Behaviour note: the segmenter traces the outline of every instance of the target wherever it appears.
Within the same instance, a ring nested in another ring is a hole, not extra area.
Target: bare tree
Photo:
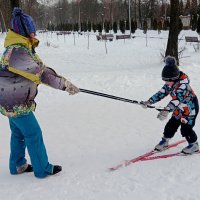
[[[184,15],[189,15],[190,13],[190,6],[191,8],[190,0],[187,0],[187,1],[185,5]]]
[[[170,26],[168,39],[167,48],[165,53],[165,57],[166,56],[170,55],[175,57],[177,59],[177,63],[179,64],[178,55],[178,36],[179,32],[178,28],[179,22],[179,1],[175,0],[170,0],[171,5],[170,20]]]
[[[12,11],[14,7],[19,7],[19,0],[10,0],[11,5],[11,9]]]

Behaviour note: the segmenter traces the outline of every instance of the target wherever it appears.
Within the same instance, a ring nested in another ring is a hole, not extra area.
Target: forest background
[[[119,29],[123,34],[126,30],[130,30],[130,26],[129,19],[131,19],[131,32],[134,33],[137,28],[143,29],[160,30],[168,30],[170,22],[170,7],[171,9],[170,1],[166,0],[60,0],[56,1],[52,0],[18,0],[19,5],[25,12],[33,17],[38,29],[44,30],[65,31],[79,31],[84,32],[88,31],[101,32],[103,31],[108,32],[113,31],[116,33]],[[179,4],[180,28],[183,28],[181,17],[182,16],[189,18],[189,25],[185,29],[197,30],[200,34],[200,4],[199,0],[180,0]],[[0,0],[0,15],[1,31],[5,33],[9,27],[11,15],[11,1],[4,0]],[[129,15],[129,8],[130,10],[130,18]]]

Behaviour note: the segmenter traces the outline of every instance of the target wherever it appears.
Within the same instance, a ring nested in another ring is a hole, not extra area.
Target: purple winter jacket
[[[52,87],[56,89],[65,90],[65,83],[66,79],[60,76],[52,69],[45,66],[31,51],[31,50],[21,45],[15,45],[15,44],[6,48],[6,50],[2,58],[0,70],[0,113],[6,116],[10,117],[14,117],[26,114],[29,112],[34,111],[36,105],[34,100],[37,94],[37,86],[39,85],[26,78],[20,75],[11,72],[7,70],[7,66],[5,66],[4,60],[8,60],[8,64],[14,68],[28,73],[33,74],[38,76],[41,82]]]

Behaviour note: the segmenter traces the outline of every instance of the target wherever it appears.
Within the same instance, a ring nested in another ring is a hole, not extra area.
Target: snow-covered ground
[[[142,162],[137,163],[113,172],[108,171],[108,168],[120,163],[124,160],[133,158],[150,150],[159,142],[166,121],[161,122],[156,118],[158,111],[151,109],[144,109],[137,105],[82,93],[72,96],[60,91],[41,85],[36,99],[37,105],[36,115],[41,126],[50,162],[54,164],[59,164],[63,166],[63,171],[57,175],[42,179],[36,179],[32,173],[13,176],[9,174],[8,166],[10,133],[7,118],[0,115],[0,198],[8,200],[42,200],[46,199],[53,200],[151,200],[159,199],[168,200],[196,200],[200,199],[199,189],[200,185],[200,156],[196,155]],[[162,87],[161,73],[163,65],[161,54],[166,48],[168,33],[163,31],[160,35],[155,31],[148,31],[148,41],[146,46],[146,36],[138,29],[134,39],[107,42],[107,55],[105,49],[105,43],[96,40],[95,34],[90,36],[88,50],[88,35],[75,36],[75,46],[73,35],[58,37],[54,34],[38,34],[40,45],[37,51],[40,56],[47,65],[53,68],[60,74],[66,77],[79,87],[135,100],[146,100]],[[200,97],[200,52],[195,52],[192,44],[185,44],[184,36],[198,36],[196,32],[188,31],[182,31],[179,37],[183,39],[179,43],[180,49],[186,47],[180,59],[180,68],[189,75],[192,87]],[[167,151],[172,152],[180,151],[186,143]],[[200,122],[198,117],[195,129],[200,137]],[[170,100],[166,98],[156,106],[164,106]],[[176,141],[181,139],[179,131],[172,140]],[[3,35],[0,39],[1,53],[3,50]]]

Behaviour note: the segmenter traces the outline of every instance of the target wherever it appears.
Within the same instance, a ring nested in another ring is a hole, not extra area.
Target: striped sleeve
[[[163,99],[164,98],[169,94],[170,90],[169,86],[165,84],[158,92],[151,97],[149,98],[149,102],[152,104],[156,103]]]

